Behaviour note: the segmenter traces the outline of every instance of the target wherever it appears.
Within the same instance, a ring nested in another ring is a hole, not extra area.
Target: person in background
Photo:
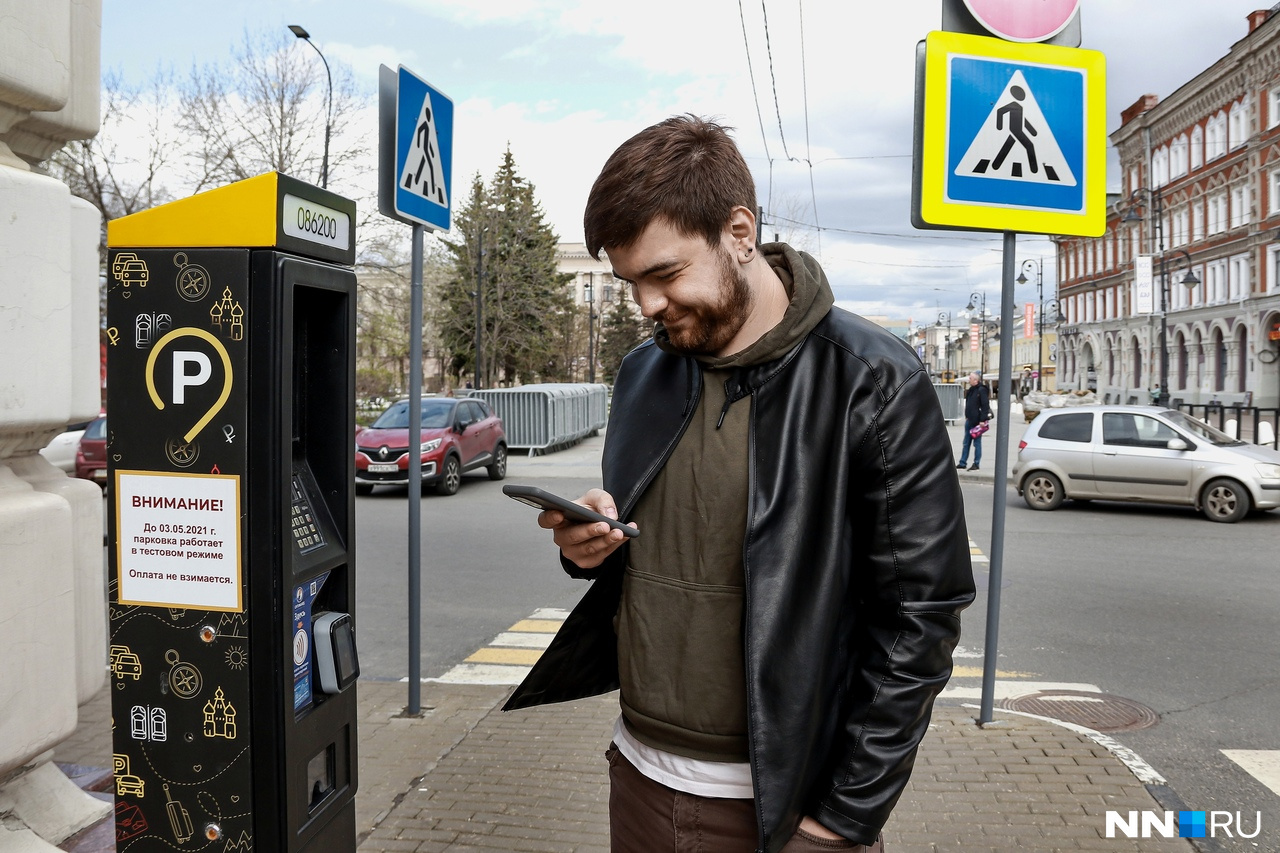
[[[981,382],[981,374],[976,371],[969,374],[969,385],[965,393],[965,422],[963,442],[960,460],[956,466],[957,469],[979,470],[982,453],[982,435],[973,436],[973,430],[980,424],[987,424],[993,416],[990,407],[990,389]],[[966,466],[971,444],[975,453],[972,466]]]
[[[619,691],[621,710],[609,749],[611,849],[616,853],[687,849],[676,840],[695,839],[703,851],[883,850],[880,833],[907,782],[936,697],[949,679],[961,612],[975,597],[963,507],[937,396],[915,352],[882,328],[838,308],[819,262],[781,242],[758,246],[754,179],[726,127],[694,116],[678,116],[642,131],[613,152],[590,192],[584,220],[588,251],[598,259],[602,250],[646,317],[657,321],[655,335],[626,356],[617,374],[603,455],[603,489],[591,489],[577,502],[641,530],[629,541],[606,523],[578,523],[551,509],[539,514],[539,525],[552,531],[566,571],[593,583],[506,707],[518,708]]]

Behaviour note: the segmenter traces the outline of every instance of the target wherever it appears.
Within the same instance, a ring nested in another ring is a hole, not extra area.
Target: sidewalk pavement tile
[[[402,682],[359,682],[360,785],[356,806],[360,853],[403,851],[549,851],[585,853],[608,850],[608,772],[603,756],[618,709],[616,694],[506,713],[499,709],[510,687],[425,684],[421,701],[430,708],[419,718],[402,717],[408,687]],[[913,776],[884,833],[891,853],[941,853],[945,851],[1123,851],[1140,849],[1136,841],[1103,838],[1105,811],[1162,810],[1145,788],[1115,756],[1085,736],[1036,718],[999,714],[999,725],[977,726],[970,708],[939,704],[920,752]],[[59,748],[57,760],[86,765],[110,761],[109,710],[105,691],[85,707],[77,735]],[[1143,839],[1143,851],[1190,851],[1185,840]],[[112,848],[63,846],[78,853],[98,853]]]

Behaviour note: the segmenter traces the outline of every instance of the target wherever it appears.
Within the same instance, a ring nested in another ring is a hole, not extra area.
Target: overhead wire
[[[760,106],[758,90],[756,84],[751,56],[742,0],[738,0],[739,12],[744,42],[744,48],[753,95],[753,102],[756,107],[759,126],[768,166],[768,186],[766,198],[767,202],[771,207],[773,164],[773,159],[769,151],[766,133],[764,127],[762,112]]]
[[[803,0],[798,0],[800,32],[800,44],[805,134],[806,156],[805,160],[808,165],[809,179],[814,220],[818,228],[818,254],[821,255],[821,229],[817,207],[810,139],[807,88],[807,67],[804,34],[805,30],[804,25]]]

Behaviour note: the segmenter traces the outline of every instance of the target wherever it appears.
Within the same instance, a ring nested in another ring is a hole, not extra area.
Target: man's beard
[[[749,317],[754,301],[754,295],[745,277],[739,270],[731,254],[719,246],[720,282],[718,300],[715,304],[664,312],[656,318],[665,328],[672,348],[690,355],[715,355],[720,353],[738,333]],[[665,319],[672,315],[681,324],[679,328],[672,328]]]

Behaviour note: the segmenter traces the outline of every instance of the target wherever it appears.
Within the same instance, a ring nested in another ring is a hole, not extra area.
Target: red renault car
[[[492,481],[505,479],[507,467],[507,448],[503,422],[484,401],[477,399],[434,397],[421,400],[422,483],[434,485],[437,495],[453,495],[459,490],[463,471],[484,467]],[[409,430],[410,400],[400,400],[386,409],[372,425],[356,435],[355,462],[355,490],[358,495],[368,495],[376,485],[407,484],[409,467]]]

